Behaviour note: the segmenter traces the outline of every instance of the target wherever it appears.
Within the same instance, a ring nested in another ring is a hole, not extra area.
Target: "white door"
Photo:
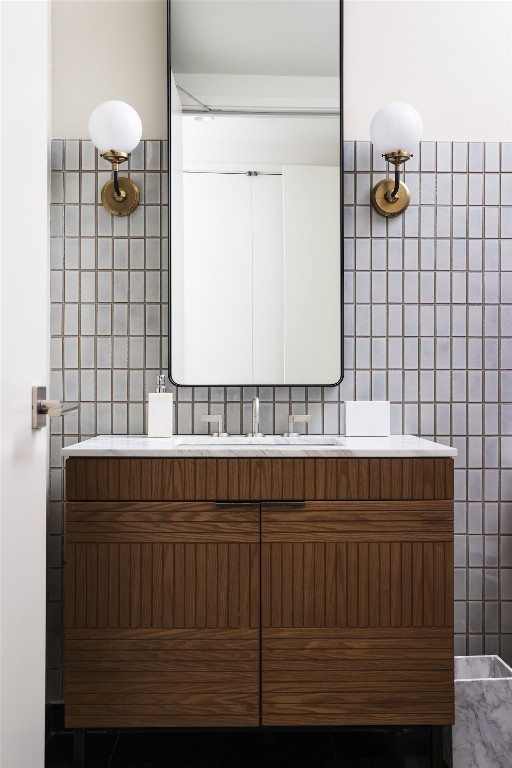
[[[48,251],[48,162],[49,140],[49,3],[44,0],[2,0],[0,7],[1,61],[0,122],[0,258],[1,404],[0,617],[0,768],[42,768],[44,761],[45,665],[45,556],[46,544],[47,430],[33,431],[31,427],[31,386],[48,384],[48,292],[49,274]]]

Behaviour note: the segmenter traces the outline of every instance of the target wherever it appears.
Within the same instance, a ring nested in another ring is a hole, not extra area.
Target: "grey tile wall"
[[[411,191],[411,205],[402,217],[387,220],[374,213],[369,204],[369,187],[383,176],[382,159],[373,158],[369,142],[345,142],[345,378],[340,387],[259,387],[263,432],[284,432],[289,409],[312,414],[311,432],[342,433],[344,399],[391,399],[393,431],[418,434],[458,448],[456,464],[456,653],[499,653],[511,663],[512,657],[512,143],[424,142],[418,156],[409,161],[405,180]],[[99,433],[145,433],[147,391],[152,391],[156,374],[167,369],[167,143],[144,141],[130,158],[130,175],[141,185],[142,203],[128,218],[113,218],[98,204],[101,187],[109,175],[89,141],[54,141],[52,145],[51,287],[51,397],[81,401],[80,414],[51,420],[51,475],[48,526],[48,699],[56,702],[62,699],[62,625],[63,499],[61,447]],[[225,409],[229,433],[249,431],[250,402],[257,389],[249,387],[180,387],[176,393],[178,432],[205,432],[200,415]]]

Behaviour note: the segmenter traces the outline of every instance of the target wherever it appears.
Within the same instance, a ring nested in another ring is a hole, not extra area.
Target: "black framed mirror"
[[[336,385],[343,377],[342,134],[342,0],[168,0],[168,43],[170,203],[169,377],[177,385]]]

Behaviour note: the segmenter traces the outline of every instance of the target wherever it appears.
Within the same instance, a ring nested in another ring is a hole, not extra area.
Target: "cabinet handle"
[[[273,501],[264,501],[265,506],[276,506],[297,507],[301,507],[305,506],[307,502],[305,501],[283,501],[279,502]]]
[[[259,502],[235,501],[217,501],[213,502],[216,507],[255,507],[259,506]]]

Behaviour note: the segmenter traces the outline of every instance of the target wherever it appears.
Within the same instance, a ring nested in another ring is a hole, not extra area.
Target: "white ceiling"
[[[171,65],[174,74],[183,73],[333,77],[339,76],[340,45],[339,0],[171,0]]]

